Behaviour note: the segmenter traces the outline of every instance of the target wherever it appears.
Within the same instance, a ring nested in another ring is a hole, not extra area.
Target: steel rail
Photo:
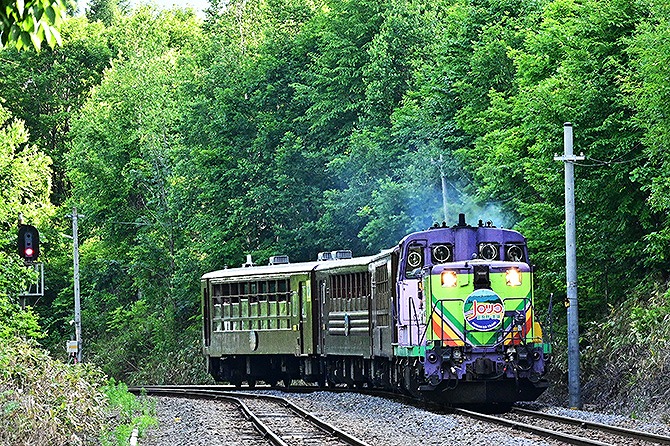
[[[514,407],[512,411],[519,414],[542,418],[551,421],[555,421],[579,426],[583,428],[592,429],[626,437],[651,442],[670,445],[670,437],[662,435],[634,430],[617,426],[613,426],[604,424],[575,418],[535,411],[527,409]]]
[[[169,387],[153,386],[151,387],[131,387],[128,389],[131,393],[153,395],[179,396],[187,398],[190,397],[196,397],[225,400],[238,406],[246,420],[251,422],[254,427],[262,436],[265,440],[269,440],[274,446],[289,446],[254,414],[244,403],[238,396],[225,395],[218,391],[199,389],[187,389],[176,387]]]
[[[454,413],[483,421],[508,427],[514,429],[541,436],[558,440],[570,444],[578,446],[611,446],[610,444],[577,436],[559,432],[509,420],[495,416],[485,414],[462,409],[454,409]]]
[[[203,397],[213,399],[224,399],[235,403],[242,409],[246,419],[250,420],[264,436],[278,446],[288,446],[285,442],[262,422],[241,399],[261,399],[270,400],[283,405],[293,412],[311,423],[327,434],[337,438],[350,446],[369,446],[368,444],[338,429],[289,401],[283,398],[271,395],[264,395],[235,392],[230,392],[208,388],[202,388],[203,386],[138,386],[127,389],[132,393],[139,394],[154,394],[190,397]]]

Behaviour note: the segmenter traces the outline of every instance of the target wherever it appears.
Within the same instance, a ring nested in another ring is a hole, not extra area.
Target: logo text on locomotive
[[[502,323],[505,311],[503,303],[500,297],[493,291],[486,289],[480,289],[470,294],[464,303],[463,311],[466,320],[475,330],[482,331],[488,331],[498,328]]]

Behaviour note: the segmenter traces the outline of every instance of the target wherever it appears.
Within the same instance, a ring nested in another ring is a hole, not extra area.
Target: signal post
[[[40,252],[39,239],[39,232],[34,226],[30,225],[24,224],[22,215],[20,213],[19,218],[19,227],[17,244],[17,248],[19,256],[24,259],[24,265],[28,268],[33,268],[37,273],[37,281],[28,285],[27,289],[19,295],[21,307],[25,308],[27,299],[31,297],[41,298],[44,293],[44,273],[43,264],[37,261]]]

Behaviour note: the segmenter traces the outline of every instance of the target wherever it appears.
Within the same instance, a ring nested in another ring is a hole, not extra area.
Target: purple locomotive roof
[[[480,244],[488,243],[500,246],[515,244],[523,249],[523,258],[527,259],[526,239],[518,232],[513,230],[493,227],[489,222],[485,225],[480,222],[479,226],[466,225],[462,219],[461,224],[450,227],[434,227],[425,231],[413,233],[405,237],[399,244],[403,250],[412,245],[421,245],[427,247],[443,244],[449,244],[453,246],[453,257],[449,261],[468,261],[477,258]]]

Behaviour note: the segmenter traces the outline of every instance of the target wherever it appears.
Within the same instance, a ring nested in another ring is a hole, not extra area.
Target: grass
[[[150,427],[157,425],[157,420],[155,416],[155,405],[146,399],[141,399],[128,392],[127,384],[121,383],[117,383],[112,379],[108,384],[103,387],[103,391],[107,397],[109,406],[116,420],[107,432],[103,442],[104,445],[117,445],[128,444],[128,440],[134,428],[138,428],[140,436]]]

